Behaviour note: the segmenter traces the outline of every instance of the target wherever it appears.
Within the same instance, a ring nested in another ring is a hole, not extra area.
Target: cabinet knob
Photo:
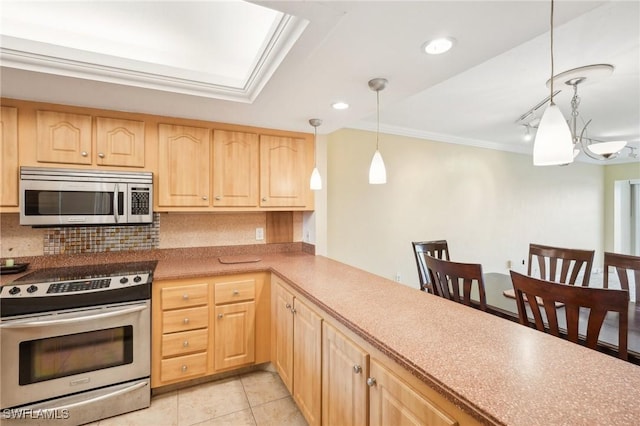
[[[291,311],[292,314],[296,314],[297,312],[295,308],[292,308]]]
[[[372,387],[376,385],[376,379],[372,377],[368,377],[366,382],[369,387]]]
[[[222,197],[220,196],[215,196],[215,200],[221,200]]]
[[[189,295],[185,293],[186,294],[183,294],[182,298],[184,299],[182,300],[187,300],[189,299]]]
[[[208,197],[207,196],[203,196],[202,199],[204,200],[208,200]]]
[[[233,290],[232,294],[235,296],[239,295],[239,291],[237,290]]]
[[[224,317],[225,316],[221,313],[219,314],[218,315],[219,320],[220,319]]]
[[[87,157],[88,155],[89,154],[85,151],[82,151],[81,154],[83,157]]]
[[[186,339],[183,343],[183,347],[185,347],[185,348],[189,346],[189,343]]]
[[[355,374],[360,374],[362,372],[362,368],[361,366],[356,364],[356,365],[353,366],[353,370]]]
[[[189,324],[189,318],[184,318],[183,320],[183,324]]]
[[[105,157],[104,153],[98,153],[98,157],[100,158],[104,158]]]
[[[184,372],[186,372],[188,368],[187,365],[182,365],[181,367],[181,371]]]
[[[267,200],[266,196],[265,198],[264,196],[262,199],[263,202],[266,202]]]
[[[285,308],[289,310],[291,310],[291,304],[287,303],[286,302]]]

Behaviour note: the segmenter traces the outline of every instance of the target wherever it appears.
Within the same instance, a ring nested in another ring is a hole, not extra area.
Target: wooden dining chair
[[[630,271],[633,278],[633,284],[635,287],[635,295],[634,302],[637,303],[640,299],[640,256],[634,256],[608,252],[604,252],[604,273],[603,284],[604,288],[609,288],[609,268],[611,267],[615,268],[621,287],[621,289],[630,290],[630,283],[628,271]]]
[[[582,271],[582,279],[578,285],[588,286],[595,250],[572,249],[541,245],[532,243],[529,247],[528,266],[527,273],[530,277],[536,264],[539,271],[539,279],[572,285],[576,284],[579,275]]]
[[[412,242],[412,245],[415,257],[417,267],[420,286],[420,290],[433,293],[432,289],[431,280],[424,259],[425,255],[430,255],[437,258],[449,260],[449,254],[447,240],[434,240],[432,241],[428,241]]]
[[[487,306],[486,302],[485,285],[481,265],[473,263],[460,263],[425,255],[425,261],[426,265],[432,279],[434,294],[456,302],[475,307],[485,311]],[[471,294],[474,287],[477,288],[479,300],[472,303]]]
[[[561,336],[558,320],[558,313],[564,312],[566,323],[566,337],[570,342],[579,343],[579,330],[580,308],[589,308],[586,335],[586,346],[592,349],[597,349],[598,338],[607,312],[618,312],[618,357],[627,360],[629,294],[627,290],[593,288],[570,285],[544,280],[521,274],[511,270],[511,276],[515,294],[520,323],[527,326],[531,324],[526,307],[528,305],[534,320],[535,328],[540,331],[547,332],[557,337]],[[558,307],[557,303],[562,303],[564,307]],[[542,314],[541,305],[544,310],[544,319]]]

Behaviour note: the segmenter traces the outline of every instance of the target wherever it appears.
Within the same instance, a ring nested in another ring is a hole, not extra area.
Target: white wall
[[[410,242],[418,240],[447,239],[453,261],[482,263],[485,272],[507,272],[507,261],[512,261],[514,269],[522,270],[530,242],[575,248],[596,249],[594,266],[601,265],[604,234],[603,166],[578,163],[563,167],[534,167],[530,156],[390,135],[380,135],[380,149],[387,167],[388,181],[387,185],[368,185],[368,166],[375,149],[375,133],[344,129],[330,135],[327,147],[328,190],[327,205],[327,256],[391,279],[399,272],[403,283],[417,288],[417,273]]]

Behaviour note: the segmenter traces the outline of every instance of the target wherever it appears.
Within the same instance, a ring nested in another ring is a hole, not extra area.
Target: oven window
[[[21,342],[19,350],[19,385],[25,385],[77,374],[133,363],[133,326],[129,325],[120,327]]]
[[[113,216],[113,204],[114,192],[84,191],[59,191],[37,190],[27,190],[25,193],[25,215],[30,216],[65,215],[65,216],[80,215],[104,215]],[[124,215],[124,192],[117,192],[118,196],[118,215]]]

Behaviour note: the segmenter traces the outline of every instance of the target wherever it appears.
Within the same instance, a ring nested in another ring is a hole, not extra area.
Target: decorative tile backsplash
[[[159,247],[160,213],[154,213],[154,221],[150,224],[115,226],[67,227],[49,228],[45,230],[43,249],[44,255],[93,253],[153,249]]]

